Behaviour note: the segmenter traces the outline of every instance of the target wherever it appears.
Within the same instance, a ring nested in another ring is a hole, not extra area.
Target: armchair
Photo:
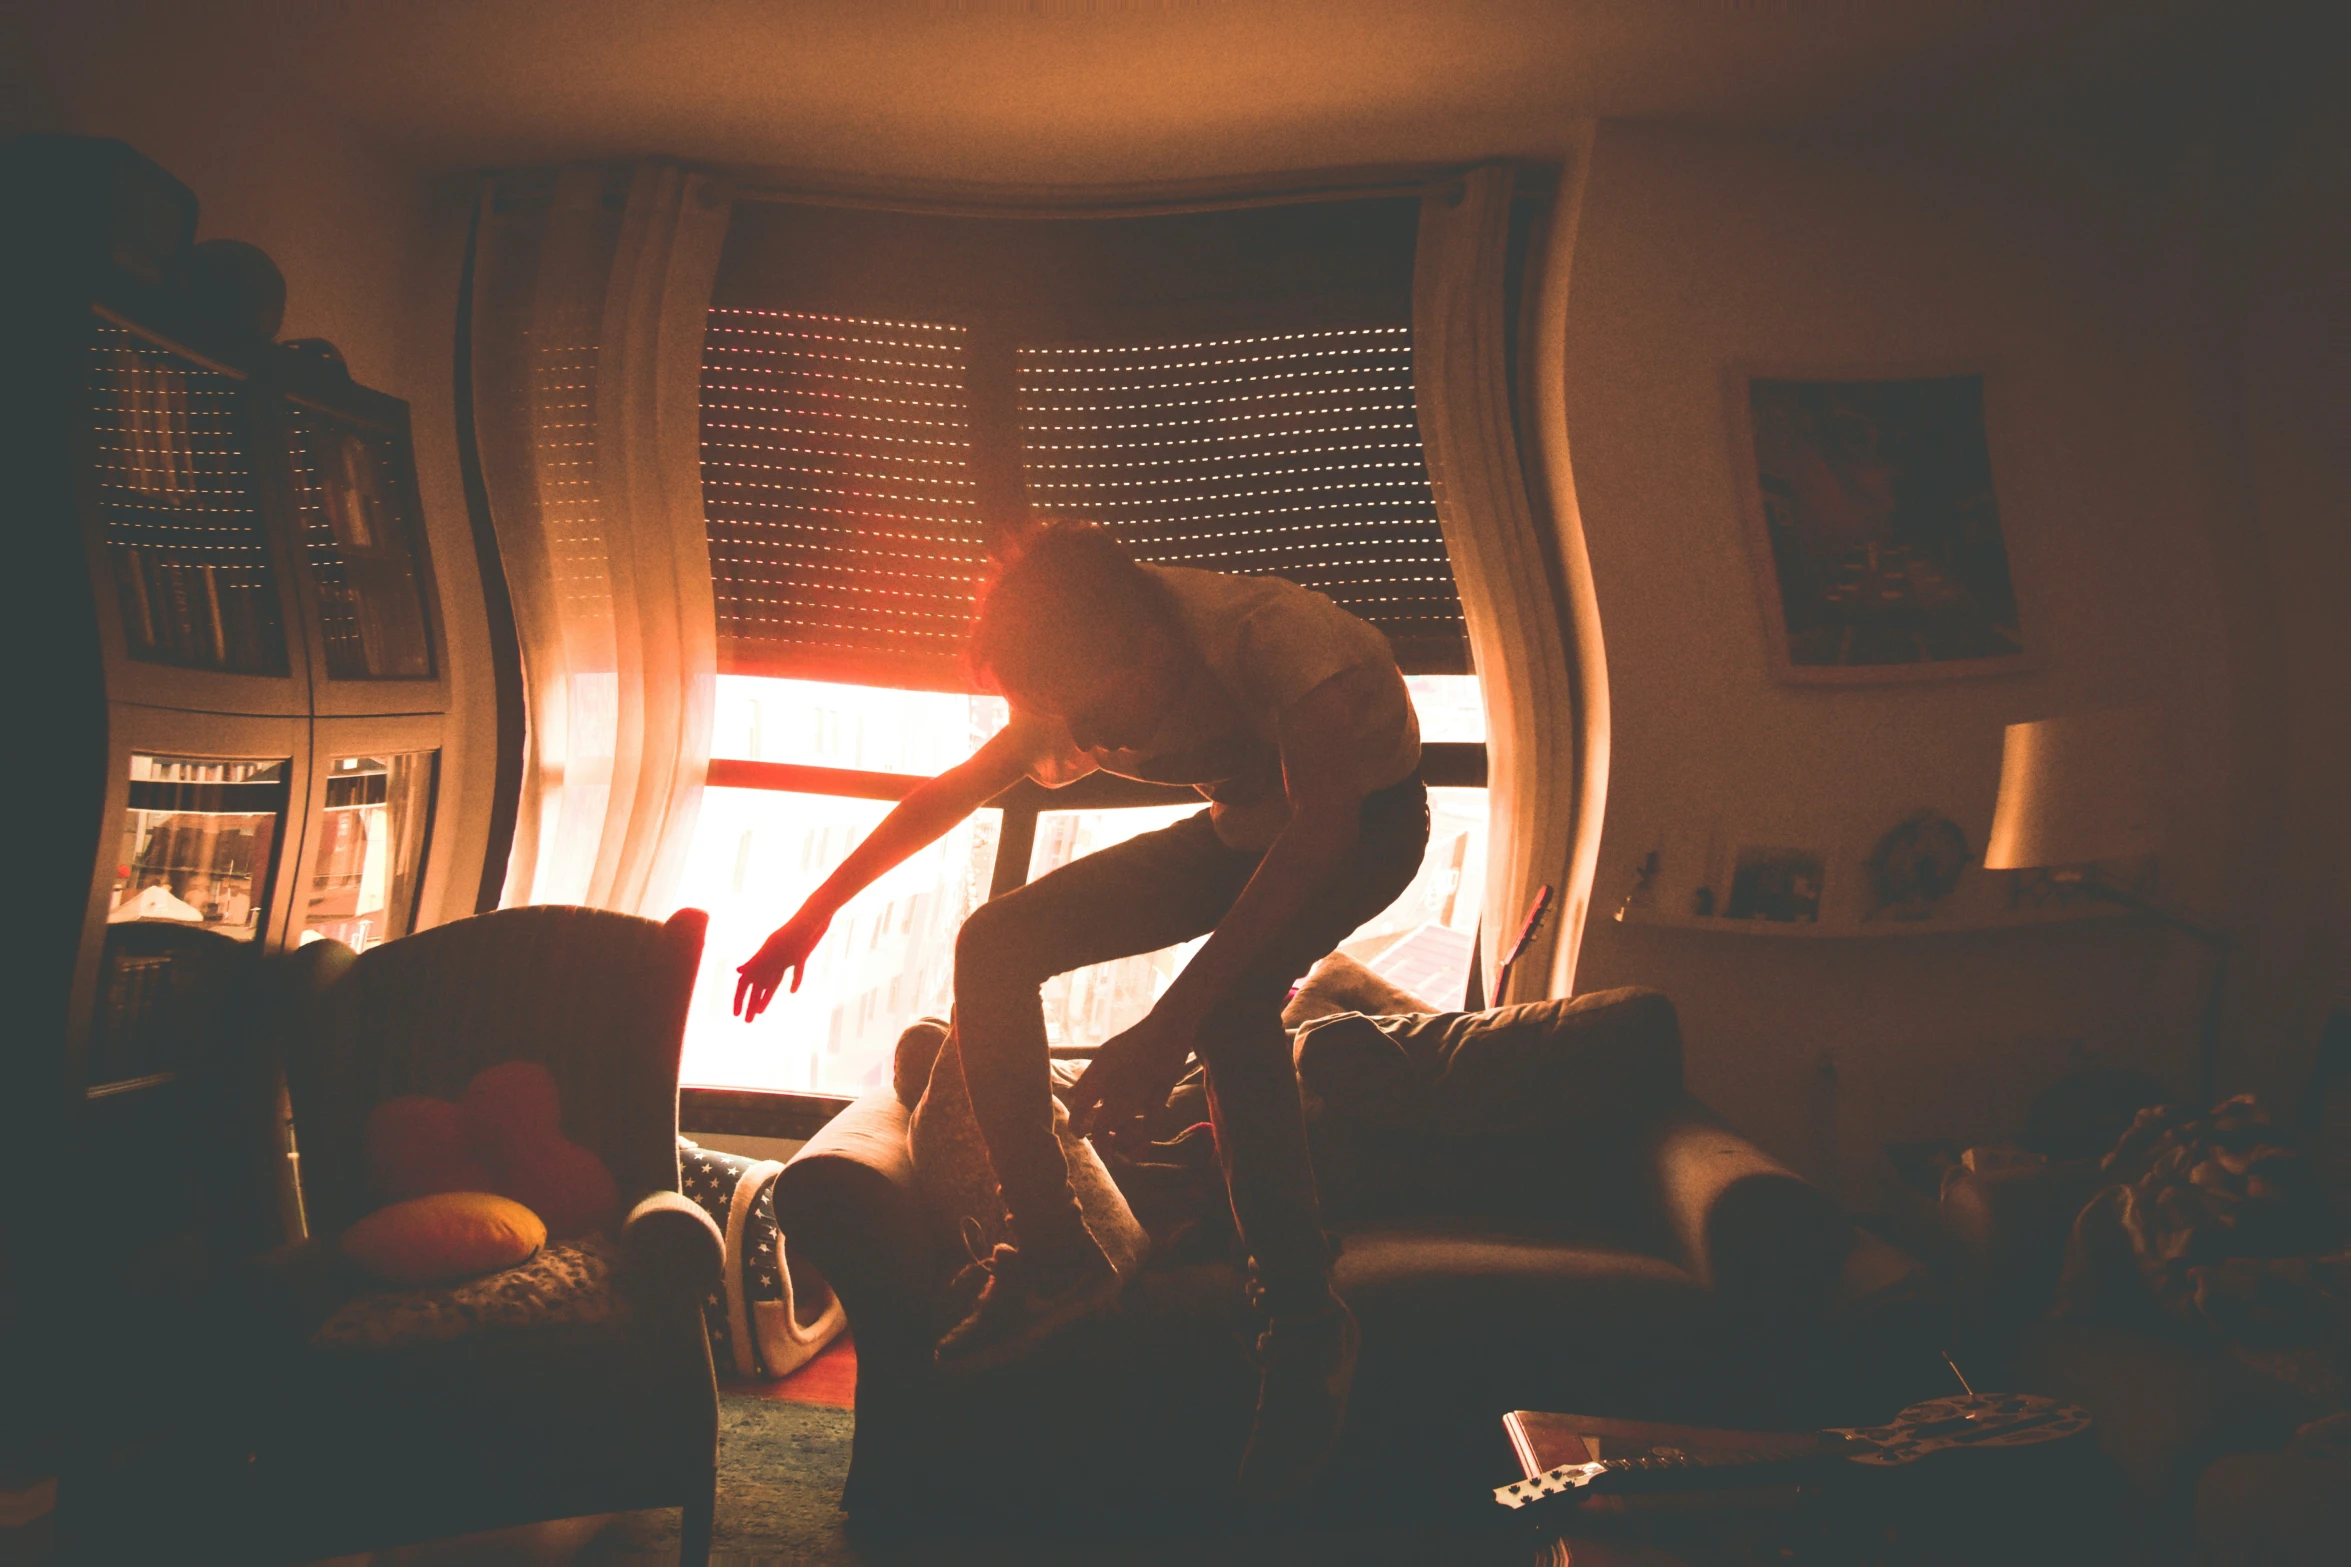
[[[295,1560],[549,1519],[647,1507],[684,1506],[681,1561],[700,1564],[708,1553],[716,1463],[717,1399],[701,1304],[720,1278],[722,1242],[713,1223],[677,1190],[676,1105],[682,1030],[707,920],[686,909],[664,923],[577,907],[524,907],[461,920],[355,955],[335,942],[312,943],[279,963],[277,1002],[287,1084],[300,1145],[310,1240],[263,1259],[245,1315],[264,1396],[251,1435],[253,1560]],[[481,1068],[518,1058],[542,1062],[557,1080],[565,1135],[601,1156],[620,1190],[618,1257],[582,1285],[611,1297],[552,1320],[366,1350],[319,1345],[312,1336],[331,1312],[379,1286],[355,1277],[336,1247],[341,1231],[367,1211],[361,1133],[373,1105],[404,1093],[456,1098]]]

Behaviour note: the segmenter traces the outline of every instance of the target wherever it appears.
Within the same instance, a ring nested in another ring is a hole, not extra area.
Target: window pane
[[[1425,743],[1486,743],[1487,735],[1480,683],[1476,675],[1407,675],[1406,682]]]
[[[319,600],[319,627],[331,679],[428,678],[433,671],[416,564],[414,499],[406,480],[401,443],[388,434],[297,403],[288,406],[290,467],[305,553]]]
[[[891,808],[887,802],[761,790],[708,789],[682,880],[678,902],[708,911],[711,921],[686,1033],[682,1079],[697,1084],[857,1095],[888,1080],[894,1043],[905,1025],[923,1014],[944,1016],[950,1003],[953,934],[990,888],[1001,813],[982,810],[884,875],[840,911],[812,957],[798,992],[780,991],[769,1011],[749,1027],[731,1015],[737,969]]]
[[[1042,991],[1048,1043],[1054,1047],[1096,1046],[1141,1020],[1203,941],[1204,937],[1152,952],[1077,970],[1048,980]],[[1204,802],[1173,805],[1039,813],[1028,878],[1032,881],[1074,860],[1198,813]]]
[[[1005,705],[1000,697],[892,689],[756,676],[720,675],[716,679],[711,753],[714,757],[932,776],[964,760],[1008,721]]]
[[[358,951],[406,933],[413,913],[437,752],[331,758],[323,808],[311,829],[318,839],[298,945],[321,939],[336,939]]]
[[[1431,832],[1421,871],[1400,897],[1339,947],[1401,988],[1445,1011],[1460,1008],[1465,990],[1472,943],[1482,905],[1487,841],[1487,791],[1482,788],[1438,788],[1430,790]]]
[[[1482,904],[1487,827],[1487,794],[1483,788],[1430,789],[1431,835],[1420,871],[1402,895],[1339,948],[1439,1010],[1457,1009],[1463,1001],[1472,943]],[[1206,938],[1200,938],[1146,954],[1078,970],[1049,981],[1042,991],[1048,1039],[1054,1047],[1096,1046],[1141,1019]],[[1170,824],[1199,808],[1180,806],[1040,813],[1029,879],[1140,833]]]
[[[136,755],[131,757],[129,797],[107,923],[164,921],[197,926],[242,941],[253,941],[264,917],[270,873],[287,795],[287,764],[281,760],[218,760]]]
[[[96,1085],[212,1061],[226,1043],[227,1023],[257,938],[267,924],[267,904],[276,848],[283,840],[289,786],[285,759],[200,759],[139,754],[130,758],[129,791],[109,909],[86,1081]]]

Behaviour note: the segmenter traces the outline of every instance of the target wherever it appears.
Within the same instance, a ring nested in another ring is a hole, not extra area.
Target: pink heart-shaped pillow
[[[385,1101],[370,1112],[362,1144],[369,1190],[384,1203],[449,1192],[488,1191],[525,1205],[545,1223],[549,1235],[560,1240],[605,1226],[619,1204],[616,1183],[600,1157],[562,1135],[558,1087],[551,1073],[538,1062],[512,1061],[486,1068],[471,1081],[459,1103],[414,1094]]]
[[[370,1192],[383,1203],[394,1203],[450,1191],[492,1191],[495,1176],[470,1144],[460,1107],[450,1101],[412,1094],[379,1103],[367,1119],[363,1142],[363,1154]]]

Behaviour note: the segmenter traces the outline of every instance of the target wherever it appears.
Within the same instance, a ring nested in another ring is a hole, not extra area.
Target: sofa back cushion
[[[1493,1211],[1549,1211],[1568,1190],[1602,1182],[1629,1154],[1638,1131],[1680,1103],[1683,1062],[1677,1020],[1669,1000],[1654,990],[1627,988],[1482,1011],[1367,1018],[1353,1013],[1319,1019],[1302,1028],[1295,1048],[1326,1207],[1343,1217],[1431,1203]]]

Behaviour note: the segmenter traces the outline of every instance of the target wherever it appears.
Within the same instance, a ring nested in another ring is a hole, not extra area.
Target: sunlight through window
[[[748,1027],[731,1014],[737,969],[890,810],[888,801],[760,788],[707,788],[676,901],[708,911],[711,923],[688,1024],[682,1077],[688,1084],[854,1096],[887,1082],[896,1037],[915,1018],[946,1015],[951,1004],[954,937],[964,918],[990,895],[1001,813],[984,809],[879,879],[837,914],[796,992],[780,993],[766,1015]],[[1000,698],[722,674],[714,693],[713,758],[929,777],[967,758],[1008,720]],[[1475,788],[1431,789],[1432,834],[1422,869],[1403,895],[1341,947],[1402,987],[1443,1009],[1460,1005],[1485,882],[1486,790]],[[1202,943],[1195,941],[1056,977],[1043,990],[1048,1036],[1054,1047],[1092,1047],[1140,1020]],[[1181,805],[1039,812],[1028,879],[1204,808]],[[1409,677],[1426,741],[1481,743],[1486,731],[1475,677]]]

